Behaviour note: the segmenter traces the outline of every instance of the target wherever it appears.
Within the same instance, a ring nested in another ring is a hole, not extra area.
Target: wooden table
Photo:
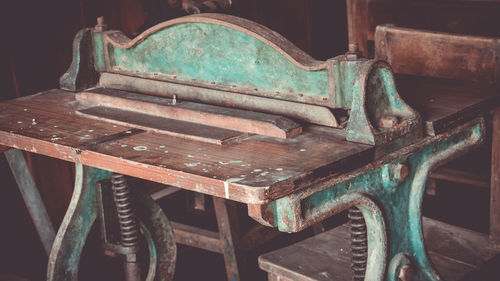
[[[272,93],[254,88],[254,94],[238,93],[237,87],[258,81],[264,88],[268,82],[257,79],[249,82],[242,77],[234,85],[202,84],[187,85],[151,79],[157,74],[139,73],[132,79],[129,73],[121,73],[116,69],[126,70],[130,61],[119,55],[140,43],[155,30],[150,30],[133,41],[111,31],[104,38],[100,32],[81,31],[74,43],[75,57],[72,67],[61,79],[61,86],[72,91],[55,89],[30,96],[0,103],[0,145],[27,151],[77,163],[75,190],[66,216],[51,248],[48,272],[48,280],[77,280],[79,256],[88,233],[97,215],[94,183],[114,172],[248,204],[248,215],[262,224],[287,232],[295,232],[351,207],[359,208],[366,222],[369,242],[366,280],[393,278],[403,266],[414,266],[415,280],[439,280],[426,254],[422,239],[421,208],[427,175],[435,167],[475,147],[483,141],[486,133],[484,114],[498,104],[497,89],[477,90],[478,84],[459,84],[451,80],[430,80],[416,77],[398,78],[401,95],[420,112],[425,129],[421,125],[419,116],[398,97],[389,68],[384,63],[362,60],[353,54],[324,62],[315,61],[271,31],[238,19],[213,15],[175,20],[158,27],[158,32],[184,24],[197,30],[203,27],[215,34],[232,35],[259,41],[255,44],[260,48],[247,47],[259,57],[250,59],[250,71],[259,77],[258,65],[285,65],[283,72],[275,75],[301,74],[288,79],[274,79],[280,90]],[[324,104],[323,110],[351,113],[345,129],[338,125],[328,127],[302,122],[302,133],[293,137],[285,138],[243,133],[197,124],[161,120],[144,113],[113,114],[113,119],[90,117],[87,110],[97,105],[79,99],[78,77],[71,74],[92,71],[91,82],[120,91],[124,87],[144,88],[159,95],[166,95],[161,88],[168,84],[171,91],[179,91],[186,95],[213,98],[215,94],[232,94],[254,100],[265,98],[268,104],[286,101],[288,105],[316,107]],[[85,45],[87,33],[96,40],[105,38],[109,53],[101,62],[98,49],[94,69],[88,70],[82,62],[86,57],[79,53]],[[308,97],[286,85],[298,80],[298,86],[307,88],[318,81],[306,81],[302,74],[311,79],[325,79],[327,85],[312,89],[320,92]],[[5,152],[11,165],[22,162],[22,156],[17,149]],[[386,126],[379,109],[399,120]],[[211,49],[194,48],[190,54],[200,59],[199,54]],[[200,61],[209,77],[211,55],[208,61]],[[332,70],[341,67],[353,77],[345,77]],[[330,86],[340,82],[340,76],[351,82],[336,88]],[[149,120],[157,125],[157,129],[148,129],[142,120]],[[18,185],[28,185],[32,191],[35,184],[22,181],[23,177],[18,177]],[[242,51],[228,40],[229,51]],[[210,38],[200,33],[201,46]],[[99,82],[95,82],[96,76],[95,70],[101,71]],[[168,269],[165,280],[173,275],[173,270]],[[174,263],[176,258],[166,257],[167,262]],[[181,73],[176,73],[172,79],[181,79]],[[116,62],[125,64],[121,66],[109,65]]]

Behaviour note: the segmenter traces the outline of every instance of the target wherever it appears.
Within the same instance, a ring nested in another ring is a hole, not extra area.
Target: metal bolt
[[[101,32],[106,30],[107,29],[107,25],[105,23],[104,18],[105,17],[101,16],[97,18],[97,23],[94,29],[97,32]]]
[[[398,179],[402,181],[403,181],[408,177],[409,173],[409,168],[407,165],[403,164],[397,164],[394,170],[394,176]]]
[[[359,49],[359,44],[356,42],[352,42],[354,43],[349,43],[348,47],[348,51],[345,55],[347,60],[357,60],[361,58],[362,56],[362,55]]]
[[[411,281],[413,277],[413,270],[410,265],[404,265],[400,268],[398,278],[401,281]]]
[[[348,48],[349,52],[354,53],[359,52],[359,44],[356,42],[352,43],[349,43]]]
[[[398,117],[394,116],[383,116],[379,121],[379,127],[382,128],[391,128],[396,126],[399,122]]]

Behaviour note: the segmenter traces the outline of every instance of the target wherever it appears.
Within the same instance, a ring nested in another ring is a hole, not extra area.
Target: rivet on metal
[[[396,126],[399,122],[398,118],[395,116],[384,116],[379,120],[379,124],[378,124],[380,128],[391,128]]]
[[[346,59],[349,60],[357,60],[363,57],[359,49],[359,44],[356,42],[353,43],[349,43],[348,50],[348,51],[346,54]]]
[[[101,16],[97,18],[97,23],[94,29],[97,32],[102,32],[106,30],[107,29],[107,25],[105,23],[104,18],[105,17]]]
[[[404,265],[400,268],[398,276],[398,280],[403,281],[411,281],[413,277],[413,270],[411,266],[409,265]]]
[[[407,165],[403,164],[398,164],[394,169],[394,175],[398,180],[403,181],[408,177],[409,173],[409,168]]]

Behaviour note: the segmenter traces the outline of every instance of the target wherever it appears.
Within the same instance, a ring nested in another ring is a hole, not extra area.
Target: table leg
[[[439,273],[435,270],[425,249],[422,225],[422,201],[429,172],[446,160],[476,148],[484,140],[485,120],[479,119],[470,122],[430,142],[420,142],[401,150],[389,159],[382,159],[366,167],[318,185],[316,190],[308,190],[279,199],[272,203],[273,217],[281,231],[296,232],[330,216],[354,206],[362,211],[368,233],[367,263],[365,280],[381,281],[379,280],[396,281],[401,276],[405,276],[406,280],[441,280]]]
[[[75,185],[72,197],[67,211],[56,237],[50,254],[47,272],[47,281],[65,281],[78,280],[78,268],[81,253],[87,237],[94,222],[97,216],[96,201],[96,190],[95,185],[97,181],[111,177],[109,172],[86,166],[77,163],[76,168]]]
[[[244,262],[244,256],[240,254],[239,247],[239,231],[237,214],[236,210],[236,206],[234,202],[231,202],[221,198],[213,197],[214,206],[219,232],[220,239],[222,247],[222,251],[226,267],[226,272],[228,281],[238,281],[242,279],[243,273],[242,271]]]
[[[491,245],[496,248],[500,248],[500,170],[500,108],[497,108],[494,112],[492,123],[492,154],[490,190],[490,237]]]
[[[24,201],[31,218],[45,250],[46,254],[49,256],[55,236],[55,231],[39,192],[34,180],[31,174],[22,151],[15,149],[11,149],[4,152],[6,158]]]

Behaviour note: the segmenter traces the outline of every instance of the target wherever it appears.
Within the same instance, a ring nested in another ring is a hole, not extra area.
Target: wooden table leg
[[[492,152],[491,175],[491,180],[490,184],[491,188],[490,203],[490,237],[491,245],[496,248],[500,248],[500,170],[499,172],[500,166],[500,108],[497,108],[494,112],[492,124]]]
[[[39,192],[34,180],[31,174],[22,151],[15,149],[11,149],[4,152],[6,158],[24,201],[43,246],[47,255],[49,255],[55,238],[55,231]]]
[[[227,277],[228,281],[237,281],[242,280],[242,270],[244,262],[244,256],[240,254],[238,246],[239,238],[239,231],[237,214],[235,202],[232,202],[221,198],[213,197],[214,207],[218,225],[220,238],[222,245],[222,250],[224,257],[226,268]]]

